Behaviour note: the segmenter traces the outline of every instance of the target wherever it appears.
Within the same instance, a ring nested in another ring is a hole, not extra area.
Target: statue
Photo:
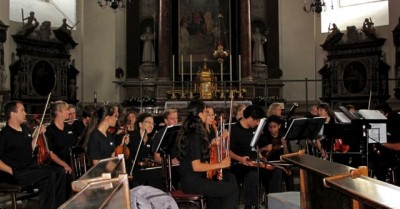
[[[23,35],[24,36],[28,35],[33,32],[35,28],[40,24],[34,16],[36,14],[32,11],[31,11],[29,16],[25,18],[22,19],[23,23],[23,27],[22,28],[18,33],[19,35]],[[27,20],[27,23],[24,23],[25,20]],[[22,12],[22,17],[23,15],[23,10]]]
[[[39,35],[41,40],[44,40],[49,41],[51,36],[51,22],[49,21],[44,21],[40,26],[39,31]]]
[[[152,32],[150,27],[149,26],[146,28],[146,32],[142,34],[140,38],[144,41],[143,47],[142,60],[143,63],[155,63],[155,53],[153,43],[156,37],[156,34]]]
[[[59,31],[60,30],[68,34],[69,35],[71,35],[71,30],[74,28],[72,27],[69,25],[68,26],[67,19],[65,18],[63,18],[62,22],[63,22],[61,26],[59,27]]]
[[[14,77],[13,86],[13,90],[12,97],[15,98],[19,98],[20,96],[20,81],[19,74],[16,74]]]
[[[367,37],[368,38],[376,39],[375,29],[374,27],[374,23],[373,23],[371,18],[365,18],[364,22],[363,23],[362,30]]]
[[[0,78],[1,84],[0,88],[1,87],[0,89],[6,89],[6,83],[8,75],[7,74],[5,70],[4,64],[3,66],[0,66]]]
[[[252,39],[254,43],[253,50],[253,60],[252,58],[253,63],[265,63],[265,58],[263,46],[267,41],[267,38],[262,34],[260,32],[259,27],[255,28],[255,32],[252,35]]]
[[[329,24],[328,30],[328,34],[326,39],[323,45],[331,45],[336,43],[340,41],[343,35],[344,34],[340,32],[340,30],[335,23],[333,23],[331,28],[331,24]]]

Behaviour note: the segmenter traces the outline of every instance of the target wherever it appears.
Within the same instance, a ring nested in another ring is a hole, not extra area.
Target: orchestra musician
[[[241,119],[243,118],[243,112],[246,107],[244,104],[236,104],[233,106],[233,110],[232,110],[234,118],[233,116],[232,121],[232,123],[236,123],[237,122]]]
[[[321,155],[321,158],[326,159],[329,157],[327,150],[331,150],[330,149],[332,145],[330,140],[324,135],[323,134],[323,128],[322,128],[319,135],[316,140],[315,143],[316,148],[318,149]],[[327,103],[320,103],[318,106],[318,113],[319,117],[324,117],[325,119],[325,124],[335,124],[335,120],[334,115],[331,109]]]
[[[162,175],[162,169],[151,169],[149,168],[160,165],[152,159],[153,154],[152,149],[152,140],[149,134],[153,131],[155,123],[153,117],[151,113],[143,112],[138,115],[136,119],[135,126],[135,130],[132,135],[132,137],[128,146],[130,151],[133,164],[132,181],[133,187],[141,185],[145,185],[154,187],[165,191]]]
[[[81,146],[86,143],[82,140],[83,138],[84,132],[89,123],[92,116],[96,110],[96,108],[92,105],[87,105],[83,107],[82,112],[82,117],[83,118],[79,119],[73,123],[74,131],[79,141],[77,145],[80,146]]]
[[[154,134],[152,147],[152,151],[154,154],[154,161],[160,164],[161,164],[163,159],[161,155],[161,153],[157,152],[156,151],[158,145],[159,145],[162,135],[167,127],[169,126],[178,125],[178,114],[177,109],[166,109],[163,113],[162,117],[163,115],[164,122],[165,124],[163,128],[162,128]],[[178,167],[172,167],[171,171],[171,175],[172,183],[173,187],[177,189],[179,186],[180,179]],[[171,157],[170,155],[172,165],[179,165],[179,161],[176,156],[176,150],[172,150]]]
[[[242,183],[242,187],[244,196],[244,201],[247,209],[256,208],[258,204],[258,188],[259,186],[257,168],[253,166],[252,160],[256,160],[257,156],[257,152],[253,151],[250,145],[252,139],[254,134],[255,129],[259,124],[260,120],[265,117],[265,111],[260,107],[256,105],[247,106],[243,113],[243,118],[237,123],[232,125],[231,129],[230,138],[230,155],[234,162],[231,168],[231,171],[236,177],[237,182],[240,184]],[[259,176],[262,178],[269,178],[272,176]],[[270,165],[269,169],[273,169]],[[273,192],[271,188],[269,192]]]
[[[1,179],[3,180],[10,175],[12,175],[13,179],[17,184],[31,186],[39,188],[39,194],[40,208],[43,209],[54,209],[66,201],[65,187],[66,187],[65,171],[62,169],[52,169],[47,166],[40,167],[34,160],[32,147],[35,147],[34,140],[32,140],[32,136],[26,124],[26,113],[22,102],[18,101],[8,101],[4,107],[4,113],[7,118],[7,124],[0,133],[0,161]]]
[[[77,119],[77,109],[75,105],[73,104],[69,104],[69,108],[68,109],[69,113],[69,117],[67,118],[67,122],[69,125],[73,125],[74,123]]]
[[[258,144],[261,155],[268,161],[279,161],[282,154],[289,154],[289,147],[287,142],[284,138],[285,133],[281,131],[281,127],[283,122],[281,118],[275,115],[270,115],[267,119],[264,130],[264,132],[261,136]],[[294,182],[289,168],[287,168],[286,172],[281,172],[283,171],[278,169],[270,170],[260,170],[262,176],[265,175],[270,175],[270,178],[262,178],[261,180],[267,193],[274,192],[279,192],[282,185],[282,178],[279,177],[282,176],[285,181],[286,191],[292,191],[294,188]],[[270,172],[277,172],[273,174]]]
[[[226,157],[221,161],[213,164],[207,163],[209,161],[210,145],[205,128],[205,123],[208,115],[205,103],[199,100],[195,100],[190,102],[187,107],[187,116],[183,122],[177,138],[177,149],[179,153],[178,157],[181,163],[180,167],[181,181],[181,187],[184,193],[199,194],[207,196],[207,208],[212,209],[222,208],[229,209],[238,208],[239,193],[237,184],[230,181],[233,177],[224,176],[224,181],[215,181],[209,180],[204,176],[207,171],[229,167],[231,163],[230,157]]]
[[[205,124],[206,131],[208,136],[208,139],[210,140],[210,144],[212,140],[216,138],[218,130],[217,129],[217,122],[215,119],[215,113],[213,107],[206,105],[206,110],[208,114],[207,117]]]
[[[115,155],[115,145],[112,137],[108,132],[109,127],[115,127],[119,116],[119,110],[118,106],[108,104],[101,107],[93,114],[92,118],[89,123],[87,132],[85,136],[87,144],[86,148],[88,157],[93,165],[97,164],[99,160],[116,156]],[[126,135],[121,143],[129,144],[130,139],[128,134]]]
[[[65,122],[69,117],[69,106],[66,102],[62,101],[56,101],[50,105],[50,114],[53,120],[47,127],[46,136],[50,154],[53,163],[51,165],[54,167],[60,167],[64,169],[67,175],[67,188],[66,186],[67,195],[71,195],[71,190],[70,183],[72,182],[72,178],[71,174],[72,170],[70,163],[70,148],[76,145],[77,141],[77,136],[75,135],[73,126]]]

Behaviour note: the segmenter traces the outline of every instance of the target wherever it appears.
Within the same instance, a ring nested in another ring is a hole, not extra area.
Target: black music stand
[[[318,134],[325,122],[325,118],[323,117],[316,117],[312,118],[294,118],[288,130],[285,135],[285,139],[288,141],[292,140],[303,139],[309,138],[312,139],[316,138]]]
[[[181,127],[180,125],[174,125],[176,126],[171,125],[173,126],[168,126],[164,129],[160,139],[160,141],[156,149],[156,152],[163,154],[163,159],[162,166],[164,173],[167,185],[166,186],[167,191],[171,191],[172,187],[172,183],[171,179],[170,179],[172,175],[171,166],[171,155],[174,149],[176,137]],[[165,172],[168,172],[168,175],[165,174]]]
[[[326,119],[323,117],[315,117],[313,118],[297,118],[293,119],[285,135],[285,139],[288,141],[292,140],[311,139],[315,139],[320,131],[325,122]],[[306,142],[306,148],[308,153],[309,153],[308,146]]]
[[[257,152],[257,156],[256,160],[257,166],[257,181],[258,183],[259,185],[260,180],[260,162],[259,151],[256,147],[257,141],[258,143],[259,138],[262,133],[267,120],[266,118],[262,118],[260,121],[258,126],[251,141],[250,146],[253,149],[251,150]],[[261,205],[260,196],[260,186],[258,185],[257,192],[258,194],[258,207],[261,208],[265,208]]]

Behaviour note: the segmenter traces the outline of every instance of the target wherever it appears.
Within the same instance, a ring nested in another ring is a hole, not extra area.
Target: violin
[[[218,143],[214,143],[210,145],[210,158],[209,163],[211,164],[220,162],[222,157],[221,154],[222,152],[221,147],[223,146],[216,144]],[[218,170],[211,170],[207,172],[207,178],[211,180],[214,179],[215,176],[220,176],[222,175],[222,171],[221,173],[219,168]],[[217,139],[218,137],[218,131],[216,126],[213,122],[212,127],[216,134],[217,132]]]
[[[35,150],[35,146],[37,151],[36,155],[38,164],[42,166],[42,165],[46,165],[52,162],[47,142],[47,139],[43,133],[40,133],[42,127],[45,114],[50,100],[51,94],[52,93],[50,93],[47,100],[41,120],[38,127],[36,128],[34,133],[33,134],[34,137],[33,148],[32,150]]]
[[[125,136],[123,136],[122,140],[122,142],[123,140],[122,145],[117,146],[115,149],[115,151],[116,155],[123,154],[125,158],[125,159],[129,159],[130,157],[130,151],[126,144],[124,140]],[[127,127],[125,127],[124,130],[125,135],[128,134],[127,129]],[[114,131],[115,133],[115,130]]]

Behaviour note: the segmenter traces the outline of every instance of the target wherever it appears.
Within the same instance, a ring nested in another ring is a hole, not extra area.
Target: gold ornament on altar
[[[200,93],[200,98],[203,99],[212,99],[213,97],[213,93],[215,92],[216,88],[216,86],[214,74],[213,70],[208,68],[206,62],[204,62],[203,68],[202,68],[197,72],[197,76],[198,80],[197,85],[198,92]]]

